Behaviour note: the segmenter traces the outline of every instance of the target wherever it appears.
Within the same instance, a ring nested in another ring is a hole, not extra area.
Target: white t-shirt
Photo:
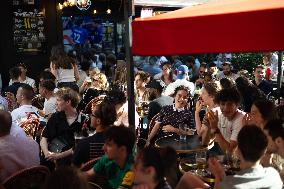
[[[2,183],[6,178],[10,176],[14,173],[22,169],[27,168],[34,166],[36,166],[40,164],[39,153],[39,146],[36,141],[28,137],[23,137],[17,138],[11,135],[8,135],[0,137],[0,158],[1,166],[3,166],[3,169],[1,169],[0,174],[0,183]]]
[[[39,113],[38,108],[35,107],[31,105],[23,105],[18,108],[14,109],[11,113],[12,118],[12,122],[17,124],[18,126],[19,124],[19,123],[28,117],[28,116],[30,112],[33,117],[39,117]]]
[[[31,78],[27,77],[26,76],[26,80],[20,82],[23,83],[28,84],[29,85],[34,88],[35,88],[35,80]],[[11,79],[10,78],[9,85],[9,86],[13,84],[11,83],[13,83]]]
[[[43,111],[45,112],[45,115],[48,115],[56,112],[56,97],[50,97],[52,98],[47,99],[49,100],[45,99]]]
[[[57,69],[57,81],[58,83],[65,82],[73,82],[77,81],[75,79],[74,71],[73,67],[72,69],[64,69],[61,68]]]
[[[237,110],[237,112],[233,120],[230,120],[224,116],[221,112],[220,107],[218,107],[213,109],[214,113],[216,111],[218,111],[218,127],[222,135],[227,142],[230,142],[230,140],[235,141],[237,141],[237,137],[239,132],[242,127],[242,121],[243,117],[245,114],[246,113],[239,110]]]
[[[239,76],[238,74],[232,73],[228,76],[226,74],[225,76],[223,72],[219,72],[218,79],[227,78],[235,81]]]
[[[224,180],[219,184],[219,188],[222,189],[258,189],[262,188],[269,189],[282,189],[283,184],[279,175],[279,174],[274,168],[270,167],[264,168],[260,165],[256,166],[257,167],[246,169],[241,171],[235,175],[231,176],[226,176]]]

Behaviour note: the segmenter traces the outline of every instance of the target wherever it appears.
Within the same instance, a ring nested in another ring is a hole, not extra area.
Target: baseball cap
[[[185,65],[180,65],[177,70],[177,79],[185,79],[188,72],[188,67]]]

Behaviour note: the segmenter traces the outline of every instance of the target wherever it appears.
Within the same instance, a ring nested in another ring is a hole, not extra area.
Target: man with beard
[[[282,120],[272,120],[268,122],[264,128],[264,132],[266,135],[268,139],[268,145],[267,149],[266,154],[270,155],[270,158],[273,155],[275,155],[275,157],[273,157],[273,160],[276,160],[276,162],[274,161],[277,164],[283,164],[277,167],[280,168],[280,175],[283,182],[284,178],[283,161],[284,157],[284,121]],[[280,161],[277,162],[277,158],[278,159],[281,159],[282,157],[282,162]],[[278,158],[276,157],[278,154]],[[282,171],[281,169],[282,167]]]
[[[264,79],[265,71],[265,70],[264,66],[260,65],[259,65],[255,68],[254,75],[255,79],[251,82],[255,85],[267,95],[271,93],[273,89],[270,83]]]
[[[222,65],[222,72],[220,72],[219,77],[218,75],[219,79],[225,78],[229,78],[233,80],[236,80],[238,77],[238,75],[232,72],[231,69],[231,63],[229,62],[224,62]]]

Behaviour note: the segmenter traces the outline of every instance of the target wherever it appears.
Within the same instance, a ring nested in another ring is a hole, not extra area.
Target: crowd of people
[[[269,55],[264,53],[263,61],[253,70],[254,79],[250,80],[243,72],[236,72],[228,60],[224,60],[219,66],[213,62],[201,63],[194,56],[151,57],[147,67],[136,67],[134,71],[135,101],[135,122],[136,134],[129,129],[126,75],[126,60],[117,60],[114,54],[98,54],[98,60],[91,50],[76,56],[66,53],[60,44],[51,48],[50,67],[43,70],[35,80],[27,76],[28,70],[24,63],[20,63],[9,70],[10,78],[9,86],[3,89],[0,101],[0,183],[4,183],[12,175],[23,169],[40,165],[48,167],[51,172],[42,188],[60,188],[59,185],[73,181],[68,188],[89,188],[87,182],[99,176],[103,176],[107,180],[103,188],[168,189],[173,188],[207,188],[211,187],[193,173],[180,174],[177,168],[178,156],[175,150],[169,147],[157,148],[153,145],[157,139],[170,134],[180,135],[179,125],[185,124],[198,135],[203,145],[215,144],[207,153],[214,157],[208,158],[208,166],[215,178],[215,188],[282,188],[284,177],[282,166],[284,162],[284,134],[283,105],[271,101],[269,97],[273,91],[271,80],[272,70],[269,66]],[[226,154],[236,155],[239,160],[241,171],[232,176],[226,176],[224,169],[215,157]],[[79,171],[87,162],[97,159],[92,168],[84,172]],[[145,146],[138,145],[138,136],[145,138]]]

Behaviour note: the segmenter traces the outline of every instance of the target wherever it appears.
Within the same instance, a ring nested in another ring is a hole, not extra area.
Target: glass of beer
[[[201,176],[203,175],[204,170],[206,167],[206,151],[200,151],[202,152],[197,152],[195,157],[197,170],[196,171],[197,174]]]
[[[140,105],[136,107],[136,110],[139,116],[142,117],[143,116],[143,112],[142,105],[141,107]]]

